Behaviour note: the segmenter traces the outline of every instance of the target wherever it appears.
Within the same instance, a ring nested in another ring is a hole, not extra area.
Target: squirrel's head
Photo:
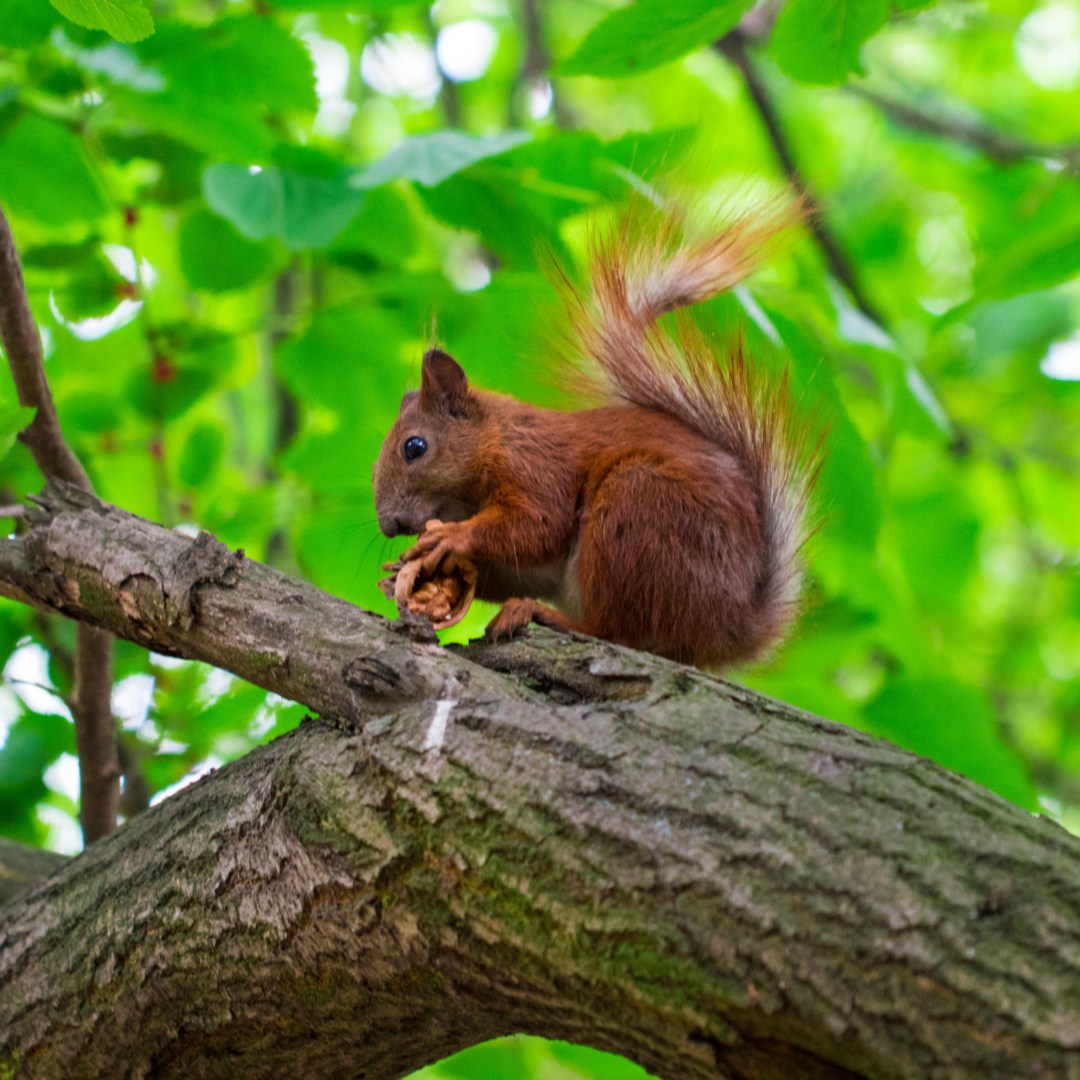
[[[399,415],[384,442],[373,470],[374,497],[380,529],[388,537],[419,534],[428,520],[463,521],[477,512],[482,501],[478,492],[481,470],[477,465],[482,435],[483,402],[470,388],[463,369],[448,353],[432,348],[423,356],[420,389],[404,394]]]

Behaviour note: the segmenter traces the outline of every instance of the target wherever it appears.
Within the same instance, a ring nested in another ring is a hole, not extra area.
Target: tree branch
[[[28,447],[44,476],[62,479],[85,490],[91,490],[90,481],[80,462],[65,442],[45,373],[40,335],[28,303],[19,257],[7,219],[0,208],[0,333],[21,405],[35,407],[37,411],[33,421],[18,437]]]
[[[54,482],[28,516],[29,533],[0,543],[0,580],[7,592],[94,622],[163,652],[211,661],[324,714],[151,809],[0,909],[0,1069],[39,1080],[126,1075],[391,1079],[483,1039],[522,1030],[623,1053],[669,1080],[1036,1077],[1070,1080],[1080,1029],[1080,841],[954,774],[884,743],[673,663],[588,639],[532,630],[525,642],[453,652],[410,637],[403,628],[226,550],[206,535],[192,541]]]
[[[0,905],[4,904],[35,882],[51,874],[68,861],[66,857],[47,850],[17,843],[0,836]]]
[[[808,225],[834,277],[847,289],[856,305],[866,316],[882,327],[887,326],[886,320],[865,294],[843,249],[828,227],[823,208],[798,166],[769,91],[747,51],[747,33],[740,25],[715,43],[714,47],[740,71],[748,91],[765,127],[770,142],[785,175],[803,199],[808,212]]]
[[[847,92],[872,104],[894,123],[922,133],[969,145],[995,162],[1009,164],[1024,160],[1041,160],[1056,161],[1074,175],[1080,175],[1080,145],[1060,146],[1024,140],[996,130],[976,120],[942,111],[931,113],[906,103],[889,98],[864,86],[849,84],[845,86]]]
[[[84,491],[93,491],[88,475],[64,439],[45,372],[40,336],[28,302],[18,253],[8,221],[0,207],[0,337],[10,365],[20,404],[36,408],[35,419],[18,437],[26,444],[44,477],[68,481]],[[92,627],[79,624],[76,649],[73,708],[80,767],[80,818],[87,845],[115,828],[119,801],[119,767],[117,757],[115,723],[111,711],[113,660],[111,640]]]

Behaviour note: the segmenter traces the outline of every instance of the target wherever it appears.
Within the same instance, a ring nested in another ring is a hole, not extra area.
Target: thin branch
[[[847,289],[858,308],[879,326],[887,326],[886,320],[868,298],[857,280],[847,256],[827,225],[823,208],[798,166],[770,93],[749,55],[746,48],[749,36],[741,27],[737,27],[714,44],[716,49],[738,68],[759,114],[783,171],[795,189],[800,193],[808,210],[808,225],[834,277]]]
[[[73,714],[80,767],[80,820],[87,844],[113,831],[116,826],[119,803],[119,768],[115,719],[111,711],[111,694],[113,679],[113,653],[111,636],[105,631],[80,623],[78,629],[73,700]]]
[[[526,126],[532,119],[529,108],[528,93],[546,82],[552,93],[551,113],[559,130],[572,130],[578,126],[574,115],[563,94],[558,92],[548,76],[551,65],[551,57],[545,42],[544,23],[540,0],[519,0],[519,20],[524,40],[524,56],[517,75],[511,87],[508,104],[508,118],[511,126]]]
[[[7,219],[0,208],[0,334],[12,373],[21,405],[35,407],[37,411],[33,421],[18,437],[29,449],[45,477],[57,477],[88,491],[93,490],[85,470],[65,442],[45,373],[40,335],[28,302],[19,257]]]
[[[453,80],[442,70],[440,65],[439,72],[442,78],[438,95],[438,99],[442,108],[444,121],[448,128],[462,128],[462,116],[459,87],[457,83]],[[436,48],[439,31],[436,27],[429,8],[425,7],[423,16],[426,29],[430,38],[432,49]]]
[[[995,129],[977,120],[942,110],[929,112],[907,103],[895,100],[863,86],[849,84],[844,88],[847,92],[868,102],[878,108],[891,122],[915,131],[968,145],[999,164],[1010,164],[1026,160],[1038,160],[1056,162],[1075,176],[1080,176],[1080,144],[1061,146],[1021,139]]]
[[[87,473],[64,439],[45,371],[40,335],[29,304],[18,253],[8,221],[0,207],[0,335],[14,379],[20,404],[36,408],[35,420],[19,435],[45,477],[62,479],[89,493],[94,490]],[[119,767],[117,758],[115,725],[110,704],[113,670],[112,642],[107,633],[80,622],[78,627],[73,696],[73,712],[80,763],[81,795],[81,821],[86,845],[115,829],[119,798]]]
[[[152,792],[142,767],[142,759],[135,737],[121,735],[118,739],[118,752],[123,778],[123,789],[120,796],[120,812],[128,819],[135,817],[149,808]]]

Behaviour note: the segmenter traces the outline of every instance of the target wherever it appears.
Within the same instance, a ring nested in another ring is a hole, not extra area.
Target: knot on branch
[[[207,583],[235,589],[244,573],[244,550],[233,552],[204,529],[195,540],[160,527],[102,501],[72,484],[50,478],[41,495],[31,497],[34,505],[26,516],[32,530],[25,543],[32,571],[46,572],[48,600],[63,611],[89,604],[100,608],[107,592],[114,589],[124,617],[142,628],[139,632],[146,638],[145,626],[157,624],[187,632],[195,621],[195,589]]]
[[[194,541],[172,564],[163,574],[161,583],[167,599],[167,609],[170,625],[178,625],[185,631],[190,628],[194,620],[193,598],[196,587],[201,584],[216,584],[232,588],[238,584],[242,576],[245,555],[243,549],[232,552],[207,530],[202,530]],[[175,604],[175,615],[172,609],[169,600]]]

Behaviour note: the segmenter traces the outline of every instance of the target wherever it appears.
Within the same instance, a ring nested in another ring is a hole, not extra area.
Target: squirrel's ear
[[[403,396],[399,409],[399,415],[404,412],[405,408],[413,402],[419,397],[419,391],[414,390],[410,391],[407,391]]]
[[[451,356],[441,350],[432,348],[425,353],[422,362],[420,401],[421,408],[427,411],[446,411],[457,412],[463,409],[466,403],[469,389],[467,378],[463,369]]]

